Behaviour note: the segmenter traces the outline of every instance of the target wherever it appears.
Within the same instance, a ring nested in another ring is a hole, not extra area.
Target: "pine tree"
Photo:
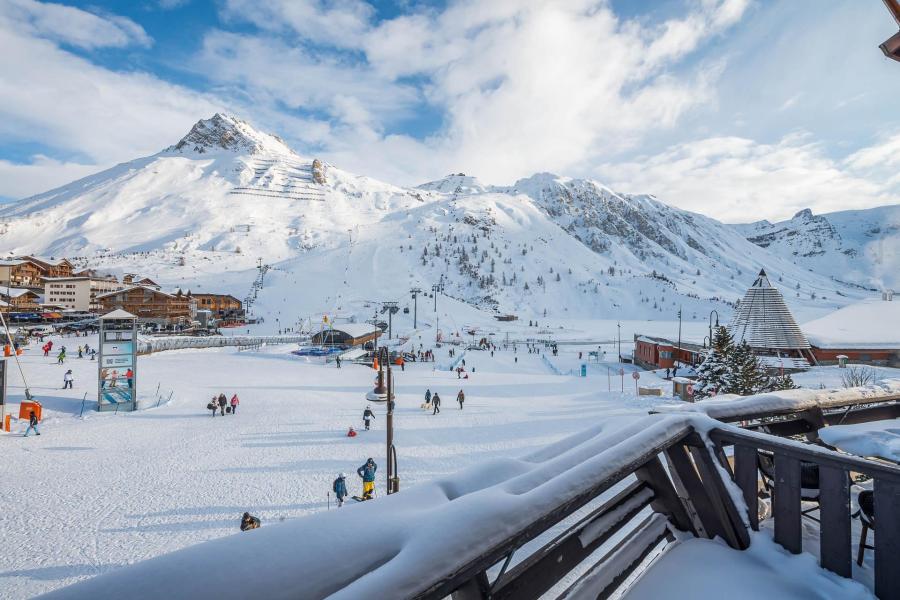
[[[704,398],[724,392],[726,381],[729,374],[728,355],[734,349],[733,339],[731,335],[723,325],[716,329],[711,347],[707,352],[702,363],[697,370],[698,377],[694,387],[694,398]]]
[[[725,379],[724,392],[745,396],[754,394],[764,390],[768,385],[769,381],[764,368],[746,341],[742,341],[739,345],[735,346],[729,354],[726,361],[728,369],[728,373]]]
[[[767,387],[767,391],[775,391],[792,389],[796,389],[798,386],[794,383],[790,374],[784,373],[783,375],[772,377],[769,381]]]

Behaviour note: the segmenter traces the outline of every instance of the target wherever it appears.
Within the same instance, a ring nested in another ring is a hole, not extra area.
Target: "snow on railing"
[[[803,388],[762,393],[744,397],[731,394],[714,397],[692,403],[684,403],[660,405],[654,408],[654,412],[671,413],[702,413],[719,420],[730,420],[737,417],[748,418],[758,415],[797,412],[816,408],[825,409],[844,406],[855,403],[878,402],[896,399],[900,399],[900,378],[885,379],[870,385],[850,388],[812,389]]]
[[[167,337],[154,337],[138,338],[138,354],[148,354],[161,351],[182,349],[226,347],[232,346],[247,347],[274,344],[303,343],[309,341],[310,337],[306,335],[249,336],[248,334],[235,336]]]

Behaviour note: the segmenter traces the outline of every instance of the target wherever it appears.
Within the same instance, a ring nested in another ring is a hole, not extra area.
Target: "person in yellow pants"
[[[357,470],[358,475],[363,479],[363,499],[368,500],[372,499],[372,495],[375,490],[375,474],[377,469],[377,465],[371,457]]]

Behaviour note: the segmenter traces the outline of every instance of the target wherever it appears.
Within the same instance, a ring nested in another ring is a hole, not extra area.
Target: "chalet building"
[[[651,370],[673,368],[676,364],[689,365],[696,365],[702,362],[704,349],[702,345],[685,341],[680,343],[664,338],[635,334],[634,339],[634,351],[633,358],[635,363],[643,368]]]
[[[142,285],[133,285],[124,289],[97,295],[96,300],[100,303],[103,312],[121,309],[133,314],[143,321],[164,324],[172,324],[191,320],[195,311],[195,305],[191,296],[180,293],[174,294],[167,293],[155,288]]]
[[[59,258],[49,257],[51,258],[32,256],[21,256],[20,259],[29,261],[35,264],[40,268],[43,277],[71,277],[73,274],[73,266],[71,262],[64,258]]]
[[[880,299],[869,299],[849,305],[813,321],[805,323],[802,327],[811,345],[812,351],[820,364],[836,364],[845,356],[847,362],[884,366],[900,367],[900,301],[895,301],[892,292],[885,292]]]
[[[317,345],[334,346],[343,346],[348,347],[361,346],[376,340],[382,332],[379,328],[368,324],[342,324],[331,328],[322,330],[312,336],[312,343]]]
[[[102,305],[97,299],[98,295],[123,289],[125,286],[112,276],[74,276],[70,277],[44,277],[44,287],[45,303],[52,305],[82,311],[99,312],[103,309]]]
[[[145,277],[138,280],[138,276],[133,274],[126,274],[123,278],[122,283],[127,286],[130,285],[134,285],[152,288],[157,290],[161,290],[161,286],[150,279]]]
[[[0,260],[0,286],[28,287],[32,288],[41,286],[41,279],[43,272],[40,266],[31,260],[19,259],[10,259],[8,260]]]
[[[4,303],[3,312],[34,312],[40,310],[40,295],[33,290],[26,288],[14,288],[0,287],[0,301]]]
[[[197,293],[192,296],[196,303],[197,310],[209,310],[215,319],[226,321],[235,321],[244,319],[244,312],[241,301],[231,295],[223,294]]]

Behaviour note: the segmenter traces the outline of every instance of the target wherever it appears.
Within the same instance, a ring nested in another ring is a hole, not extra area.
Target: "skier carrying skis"
[[[364,423],[366,431],[370,429],[370,419],[374,419],[376,417],[368,404],[364,410],[363,417]]]
[[[440,405],[441,399],[436,391],[432,398],[433,410],[433,415],[439,414],[440,410]]]
[[[72,371],[70,368],[64,375],[64,384],[63,389],[72,389],[73,381],[73,376]]]
[[[262,525],[258,518],[251,515],[247,512],[245,512],[242,517],[240,527],[241,531],[246,531],[258,528]]]
[[[344,473],[340,473],[333,483],[333,491],[337,499],[337,507],[339,508],[344,504],[344,499],[348,494],[346,484],[346,476]]]
[[[41,435],[37,428],[38,420],[35,413],[32,409],[29,413],[29,425],[23,437],[27,437],[32,429],[35,431],[36,435]]]
[[[371,457],[367,459],[366,463],[356,470],[358,474],[363,480],[363,494],[362,498],[365,500],[370,500],[375,489],[375,473],[377,469],[377,465]]]
[[[457,400],[459,404],[460,410],[462,410],[465,399],[465,395],[462,389],[461,389],[458,394],[457,396]]]

